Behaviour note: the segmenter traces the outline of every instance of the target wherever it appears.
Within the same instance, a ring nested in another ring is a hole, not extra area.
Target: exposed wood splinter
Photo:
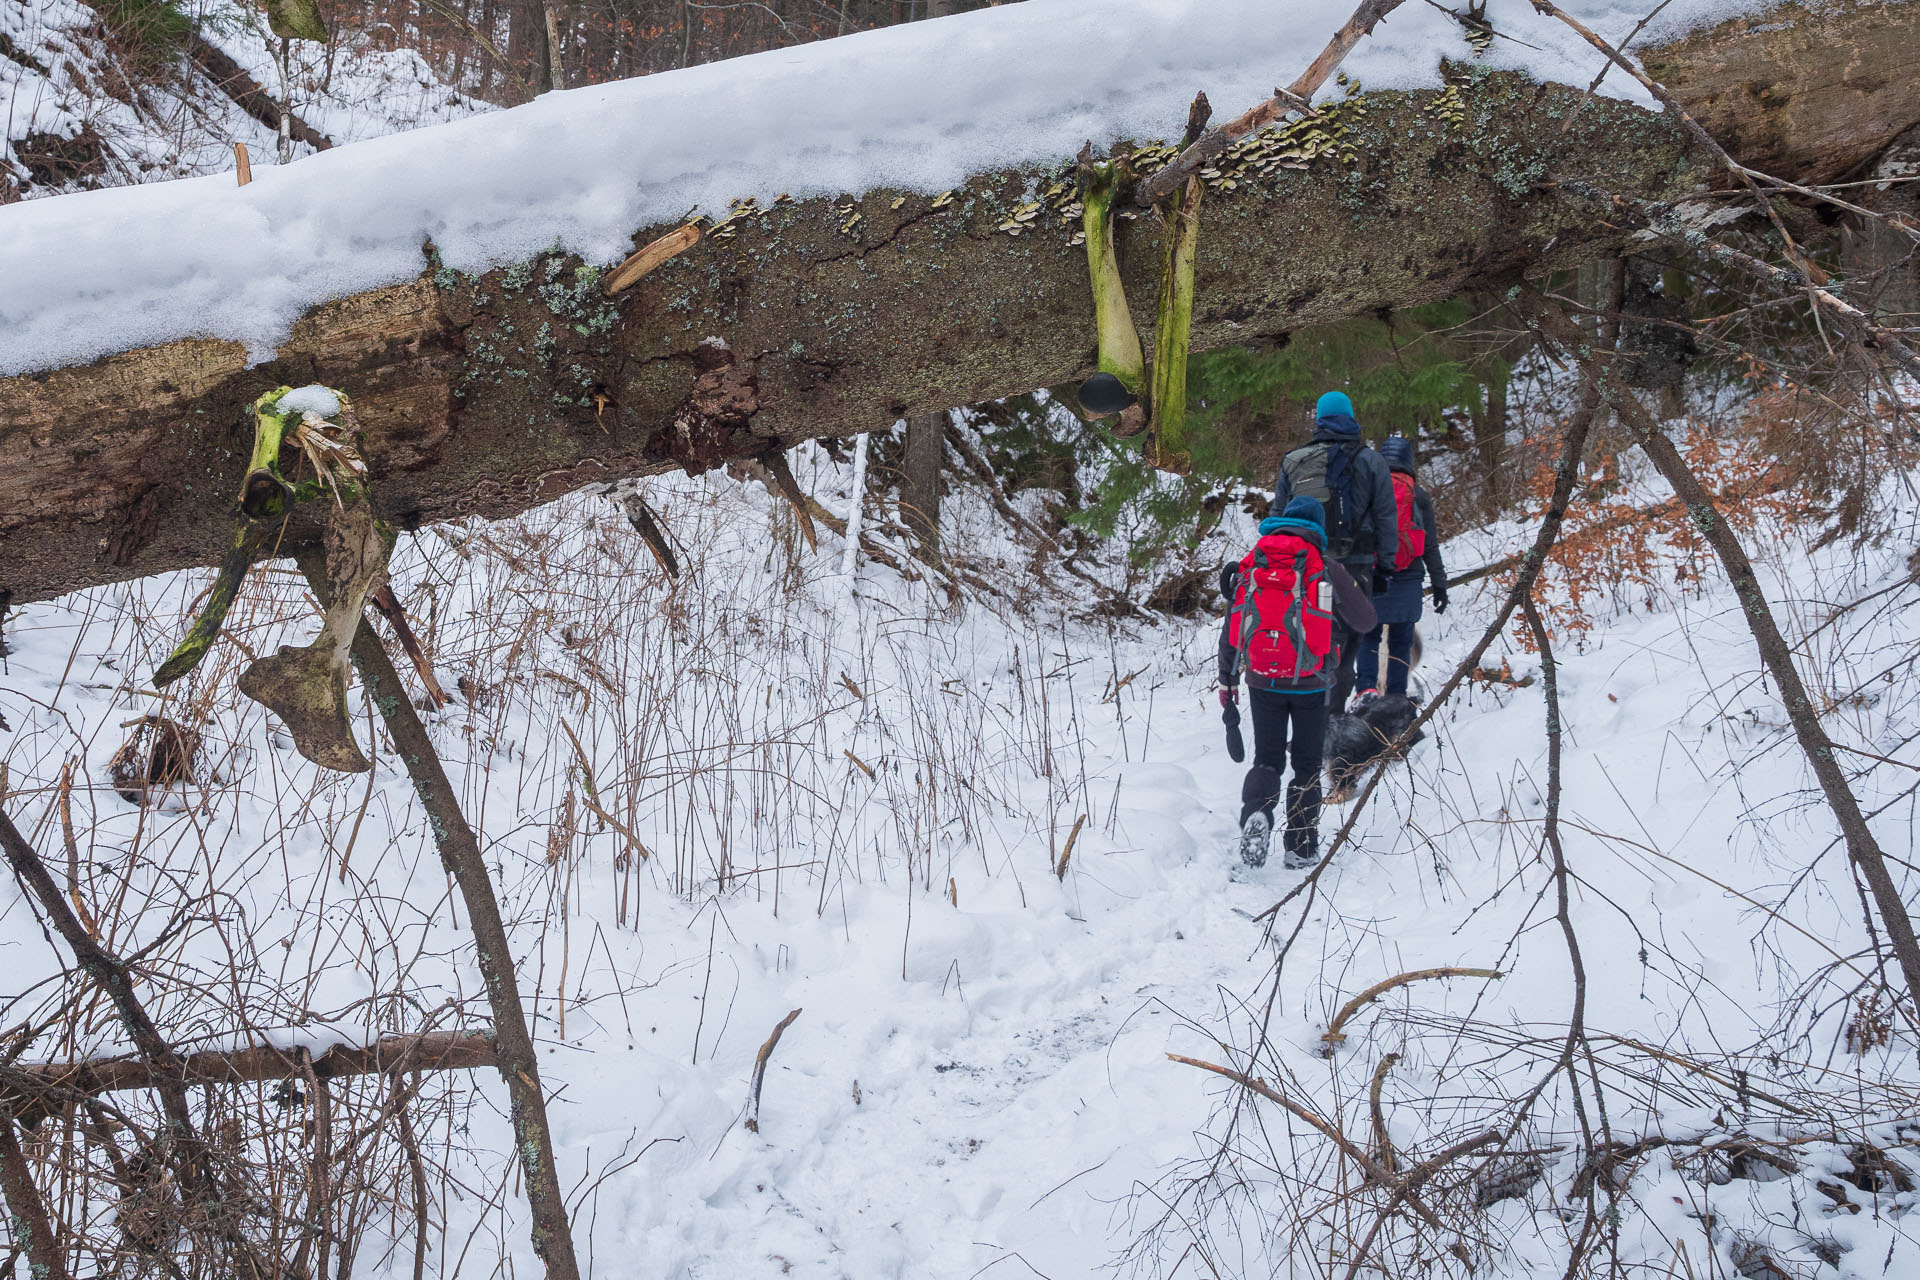
[[[604,292],[609,295],[615,294],[627,288],[675,256],[689,248],[700,240],[702,234],[698,224],[688,223],[654,240],[627,258],[605,279]]]

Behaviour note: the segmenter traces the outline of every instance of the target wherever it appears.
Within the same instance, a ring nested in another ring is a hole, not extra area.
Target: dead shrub
[[[201,745],[200,734],[164,717],[150,714],[126,723],[134,731],[109,762],[109,773],[113,786],[121,797],[131,803],[145,804],[154,790],[186,784],[194,781],[194,769]]]

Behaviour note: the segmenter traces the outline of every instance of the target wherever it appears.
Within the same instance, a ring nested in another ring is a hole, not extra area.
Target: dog
[[[1426,736],[1417,731],[1401,750],[1390,755],[1389,748],[1413,723],[1418,713],[1414,703],[1405,696],[1387,693],[1357,702],[1349,713],[1330,715],[1326,736],[1325,763],[1329,803],[1344,803],[1352,798],[1365,768],[1378,761],[1404,758],[1405,752]]]

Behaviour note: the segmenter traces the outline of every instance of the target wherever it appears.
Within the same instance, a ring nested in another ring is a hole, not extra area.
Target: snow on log
[[[761,456],[807,437],[882,429],[898,418],[1071,380],[1091,370],[1094,341],[1088,280],[1060,179],[1079,140],[1175,132],[1196,87],[1224,106],[1263,99],[1289,62],[1344,21],[1347,4],[1314,0],[1277,27],[1271,0],[1108,0],[1105,26],[1069,3],[1031,2],[544,99],[511,112],[330,151],[235,188],[228,178],[64,197],[0,209],[0,368],[37,369],[0,380],[0,602],[25,603],[91,585],[216,561],[230,537],[229,505],[248,455],[247,403],[274,385],[326,382],[355,396],[383,515],[401,528],[464,516],[505,517],[594,481]],[[1585,261],[1619,246],[1628,233],[1538,185],[1552,171],[1637,199],[1672,199],[1716,185],[1716,166],[1642,103],[1583,93],[1597,66],[1521,5],[1495,6],[1496,26],[1543,48],[1527,69],[1579,84],[1544,83],[1471,57],[1428,71],[1459,39],[1431,7],[1403,8],[1360,47],[1349,70],[1428,87],[1376,90],[1332,104],[1318,120],[1255,136],[1211,177],[1197,271],[1193,348],[1257,342],[1362,311],[1406,307]],[[1750,158],[1812,181],[1838,176],[1920,118],[1920,3],[1774,9],[1646,51],[1680,101]],[[727,193],[755,197],[624,291],[609,297],[602,272]],[[1142,309],[1153,299],[1158,231],[1144,216],[1118,232],[1129,297]],[[507,158],[483,176],[424,192],[406,174],[442,151],[427,180],[492,144]],[[1586,16],[1617,36],[1632,26],[1604,0],[1588,0]],[[1112,77],[1064,56],[1076,40],[1110,57]],[[1716,52],[1767,74],[1730,85]],[[1107,50],[1107,30],[1138,20],[1123,49]],[[1034,88],[1017,112],[993,96]],[[1615,71],[1605,91],[1640,92]],[[543,145],[560,160],[526,170]],[[948,81],[985,75],[965,94]]]

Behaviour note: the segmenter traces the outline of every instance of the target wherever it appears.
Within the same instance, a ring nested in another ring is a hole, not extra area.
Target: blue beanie
[[[1324,505],[1318,500],[1306,494],[1292,497],[1282,513],[1283,519],[1309,521],[1324,530],[1326,521]]]
[[[1380,445],[1379,451],[1391,470],[1413,474],[1416,468],[1415,450],[1411,441],[1403,436],[1396,435],[1388,438]]]
[[[1331,391],[1320,396],[1316,405],[1316,417],[1341,416],[1351,418],[1355,417],[1353,405],[1345,392]]]

